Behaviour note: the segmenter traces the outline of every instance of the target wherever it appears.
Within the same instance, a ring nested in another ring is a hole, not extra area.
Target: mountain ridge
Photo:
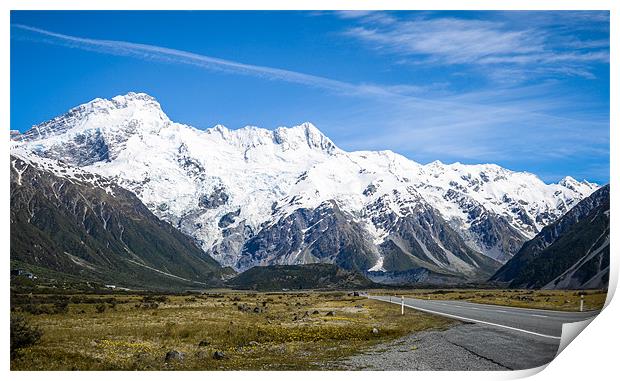
[[[609,220],[610,200],[609,185],[605,185],[578,204],[558,220],[544,228],[535,238],[525,243],[518,253],[493,275],[489,281],[508,283],[511,288],[544,288],[548,289],[561,288],[605,288],[608,281],[609,265]]]
[[[364,261],[364,270],[388,271],[381,266],[385,255],[382,245],[387,242],[403,242],[399,228],[417,210],[426,210],[427,221],[417,225],[405,248],[401,245],[398,263],[408,263],[401,271],[412,270],[422,262],[422,267],[442,266],[451,271],[463,271],[480,276],[485,272],[475,263],[460,264],[457,253],[472,251],[503,262],[509,259],[522,244],[597,188],[596,184],[566,180],[556,184],[545,184],[533,174],[511,171],[493,164],[475,165],[432,163],[422,165],[390,151],[343,151],[311,123],[272,130],[250,127],[232,130],[219,125],[205,131],[170,121],[154,98],[142,93],[132,93],[110,100],[98,100],[83,109],[93,109],[95,114],[70,112],[37,126],[13,140],[16,148],[54,159],[112,179],[119,185],[133,192],[154,214],[195,239],[201,247],[223,265],[245,269],[264,262],[247,260],[248,243],[263,231],[271,228],[300,210],[316,211],[326,202],[334,202],[345,216],[337,218],[344,234],[349,220],[358,225],[363,239],[371,243],[358,258],[374,256],[375,264]],[[445,247],[447,236],[434,235],[428,221],[439,221],[456,234],[452,250]],[[309,240],[297,249],[310,253],[313,243]],[[283,256],[269,256],[271,262],[281,263]],[[332,236],[332,245],[338,245],[339,236]],[[285,235],[281,239],[294,239]]]

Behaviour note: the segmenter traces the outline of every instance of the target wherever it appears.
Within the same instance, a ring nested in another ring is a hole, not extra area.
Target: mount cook
[[[93,174],[133,193],[156,216],[192,238],[211,257],[221,264],[243,271],[255,266],[318,263],[334,263],[343,268],[364,271],[386,280],[387,274],[403,274],[418,281],[433,279],[486,280],[528,241],[597,189],[598,185],[566,177],[557,184],[546,184],[533,174],[513,171],[492,164],[470,165],[433,162],[424,166],[391,151],[343,151],[310,123],[270,130],[250,126],[232,131],[220,125],[204,130],[171,121],[154,98],[144,93],[129,93],[109,99],[96,99],[20,134],[12,134],[11,154],[20,161],[47,160]]]

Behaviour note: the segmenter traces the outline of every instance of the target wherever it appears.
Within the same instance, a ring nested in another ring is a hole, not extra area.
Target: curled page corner
[[[557,357],[577,336],[599,315],[597,315],[586,320],[570,323],[564,323],[562,327],[562,333],[559,347],[555,357]]]
[[[618,281],[618,279],[617,275],[614,271],[610,271],[609,286],[608,284],[606,299],[603,308],[604,309],[608,306],[611,301],[612,300],[615,293]]]
[[[546,364],[532,368],[520,370],[516,370],[508,372],[506,373],[509,373],[509,377],[506,379],[521,379],[533,376],[543,371],[550,363]]]
[[[582,321],[570,323],[564,323],[562,326],[562,333],[558,349],[552,361],[540,366],[533,368],[514,371],[514,378],[526,378],[532,376],[541,372],[575,339],[598,315]]]

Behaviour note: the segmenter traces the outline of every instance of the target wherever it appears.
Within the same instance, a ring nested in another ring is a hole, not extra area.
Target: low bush
[[[16,316],[11,316],[10,323],[10,351],[11,359],[16,357],[21,349],[34,345],[40,341],[43,332],[37,327],[32,326],[23,316],[18,315]]]

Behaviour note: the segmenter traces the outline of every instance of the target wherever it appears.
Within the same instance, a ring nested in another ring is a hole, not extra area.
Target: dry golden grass
[[[403,295],[415,298],[434,300],[455,300],[486,304],[539,309],[547,309],[563,311],[579,311],[580,305],[580,294],[584,293],[584,310],[597,310],[603,307],[607,294],[606,290],[571,291],[553,290],[500,290],[496,289],[480,290],[458,289],[434,290],[420,290],[398,290],[392,291],[378,290],[372,294],[381,295],[393,295],[398,296]]]
[[[455,323],[450,320],[410,310],[404,316],[400,316],[400,307],[341,293],[324,293],[312,292],[271,294],[233,293],[191,296],[170,296],[166,302],[143,302],[141,296],[117,296],[115,307],[108,304],[104,312],[97,312],[97,303],[71,303],[66,313],[32,315],[24,313],[32,323],[43,329],[43,337],[39,344],[21,351],[21,355],[11,362],[11,370],[155,370],[179,369],[208,370],[316,369],[337,368],[337,360],[365,350],[382,341],[391,340],[412,332],[430,329],[444,329]],[[184,361],[164,361],[166,353],[172,350],[184,352]],[[226,358],[219,360],[213,359],[214,351],[224,351]],[[246,313],[238,308],[244,304],[250,308]],[[263,308],[264,312],[252,312],[255,307]],[[379,328],[379,334],[373,334],[372,328]],[[335,316],[326,316],[332,310]],[[208,344],[199,346],[204,339]]]

